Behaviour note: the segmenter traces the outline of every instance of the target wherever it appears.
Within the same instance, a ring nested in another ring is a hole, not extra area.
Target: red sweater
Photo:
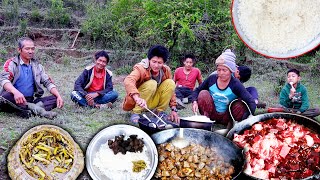
[[[185,74],[183,70],[184,68],[185,67],[180,67],[176,69],[174,75],[174,80],[176,83],[177,87],[187,87],[192,90],[194,89],[196,81],[197,80],[200,85],[202,82],[202,77],[201,72],[198,68],[192,67],[191,71],[189,74]]]

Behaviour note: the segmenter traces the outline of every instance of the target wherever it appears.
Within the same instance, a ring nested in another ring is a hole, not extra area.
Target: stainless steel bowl
[[[138,135],[138,138],[143,138],[144,144],[144,148],[147,148],[148,157],[150,161],[150,170],[149,170],[144,178],[145,180],[149,180],[154,175],[158,162],[158,153],[155,145],[151,138],[143,131],[140,129],[134,126],[121,124],[122,125],[116,125],[110,126],[102,130],[97,134],[94,137],[89,144],[86,153],[86,168],[90,175],[93,180],[112,180],[101,173],[99,169],[93,165],[93,160],[101,145],[106,143],[110,139],[114,139],[116,135],[117,136],[122,135]],[[119,177],[121,177],[121,174],[119,174]]]
[[[234,27],[238,35],[243,42],[251,49],[257,53],[267,57],[282,59],[288,58],[292,58],[300,56],[306,53],[311,51],[319,46],[320,42],[320,31],[317,36],[305,46],[301,48],[295,49],[282,54],[280,53],[275,53],[260,49],[253,44],[244,33],[240,26],[239,21],[238,13],[237,12],[238,10],[239,0],[233,0],[232,3],[231,9],[232,21]],[[280,43],[284,43],[286,42],[282,42]]]

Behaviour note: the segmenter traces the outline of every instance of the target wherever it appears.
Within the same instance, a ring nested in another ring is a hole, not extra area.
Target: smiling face
[[[159,57],[155,56],[153,57],[149,60],[149,64],[152,72],[154,74],[152,75],[157,75],[160,71],[162,68],[164,64],[164,61],[162,57]]]
[[[105,69],[105,68],[107,64],[107,58],[103,56],[100,56],[96,61],[96,65],[95,65],[97,69],[101,69],[99,70]]]
[[[232,73],[227,67],[222,65],[218,65],[217,68],[217,70],[218,78],[223,81],[227,81],[230,80]]]
[[[292,82],[294,86],[295,85],[300,81],[300,78],[301,80],[300,75],[299,77],[296,73],[292,72],[289,72],[287,75],[287,81],[288,83]]]
[[[24,40],[22,43],[22,48],[18,48],[18,51],[22,60],[25,62],[29,62],[34,56],[35,50],[35,46],[33,41],[28,40]]]

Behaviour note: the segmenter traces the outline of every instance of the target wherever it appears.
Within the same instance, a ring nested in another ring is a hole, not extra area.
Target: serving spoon
[[[143,117],[149,121],[148,126],[153,128],[157,128],[157,125],[153,122],[144,114],[142,114]]]
[[[172,144],[176,147],[182,149],[188,146],[189,146],[190,142],[184,138],[183,139],[184,133],[184,129],[182,128],[179,129],[179,134],[176,138],[171,141]]]
[[[161,121],[163,124],[165,128],[166,129],[170,129],[174,127],[170,124],[167,124],[164,120],[157,115],[147,107],[144,108],[147,110],[157,118],[159,120],[156,122],[156,126],[157,125],[160,127],[164,127],[157,124],[159,123],[157,122]]]

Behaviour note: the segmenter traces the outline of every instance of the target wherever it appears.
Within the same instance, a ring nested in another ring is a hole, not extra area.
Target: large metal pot
[[[235,172],[232,176],[234,180],[242,171],[244,166],[244,158],[243,151],[231,141],[225,137],[216,133],[200,129],[189,128],[176,128],[162,131],[154,134],[151,137],[156,144],[161,144],[169,142],[177,137],[181,137],[180,131],[183,129],[183,138],[188,141],[205,146],[208,146],[216,148],[227,162],[234,166]]]
[[[320,123],[310,118],[301,115],[289,113],[267,113],[265,114],[261,114],[256,116],[252,116],[243,121],[236,123],[234,127],[228,132],[227,137],[228,138],[232,140],[234,138],[234,134],[241,134],[246,130],[251,128],[254,123],[265,121],[274,118],[280,118],[289,119],[297,122],[298,124],[303,125],[308,128],[317,133],[320,134]],[[320,172],[319,172],[315,174],[314,175],[304,179],[305,180],[316,179],[320,179]],[[246,177],[246,179],[250,178],[253,179],[257,179],[257,178],[247,175],[244,172],[243,174],[248,177]]]

